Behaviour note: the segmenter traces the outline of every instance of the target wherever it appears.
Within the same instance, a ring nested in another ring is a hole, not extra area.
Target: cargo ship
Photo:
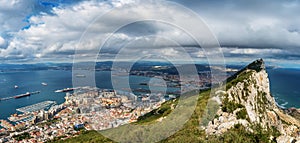
[[[35,94],[39,94],[40,92],[41,91],[36,91],[34,92],[27,92],[24,94],[22,94],[14,96],[12,97],[16,99],[29,96]]]
[[[14,96],[15,100],[16,99],[29,96],[31,95],[28,91],[27,93]]]

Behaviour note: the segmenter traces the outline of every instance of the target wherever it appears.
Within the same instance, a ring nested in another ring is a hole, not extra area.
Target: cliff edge
[[[246,130],[251,132],[255,132],[259,129],[271,132],[269,137],[270,141],[281,142],[300,142],[300,121],[297,119],[285,113],[282,109],[278,108],[274,99],[271,95],[270,91],[268,75],[265,69],[265,65],[263,60],[259,59],[250,64],[246,67],[228,79],[226,85],[226,91],[220,92],[216,92],[218,97],[222,102],[215,118],[211,121],[209,123],[205,130],[206,134],[211,135],[220,135],[226,132],[231,129],[239,126],[243,126]]]

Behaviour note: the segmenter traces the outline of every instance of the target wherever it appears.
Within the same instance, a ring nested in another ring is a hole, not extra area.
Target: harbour
[[[57,104],[56,103],[55,101],[45,101],[43,102],[42,102],[35,104],[23,107],[16,109],[18,111],[24,113],[28,113],[37,111],[42,110],[46,110],[52,106]]]

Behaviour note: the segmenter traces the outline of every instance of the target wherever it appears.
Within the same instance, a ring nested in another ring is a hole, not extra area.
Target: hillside
[[[233,127],[242,125],[248,132],[255,132],[259,129],[267,131],[273,133],[270,135],[266,136],[264,140],[271,140],[279,142],[294,142],[300,139],[299,131],[300,124],[299,120],[296,119],[287,114],[284,113],[282,109],[278,108],[274,99],[271,95],[270,91],[268,75],[265,69],[264,63],[262,59],[260,59],[252,63],[242,70],[235,75],[234,74],[234,78],[229,78],[227,85],[227,90],[225,94],[221,95],[216,95],[223,100],[222,101],[221,109],[218,110],[217,114],[217,118],[211,121],[206,128],[206,133],[210,135],[221,135],[227,132],[228,130],[233,128]]]
[[[227,80],[226,87],[227,91],[221,91],[210,90],[201,92],[198,98],[191,96],[183,99],[184,104],[178,105],[178,99],[166,102],[159,108],[139,118],[139,121],[133,124],[143,126],[157,124],[161,126],[154,126],[158,131],[170,127],[166,125],[158,123],[170,118],[180,122],[181,118],[172,117],[172,112],[175,106],[183,110],[187,108],[193,100],[197,100],[197,104],[191,116],[184,124],[180,130],[160,142],[209,142],[213,143],[218,142],[232,142],[237,143],[244,142],[248,143],[257,142],[300,142],[300,121],[287,114],[281,109],[277,107],[275,101],[270,92],[268,76],[266,72],[263,60],[257,60],[238,72]],[[111,130],[101,132],[107,135],[117,136],[126,134],[121,139],[125,142],[131,142],[132,140],[140,142],[149,142],[155,137],[160,136],[160,134],[152,134],[143,139],[144,135],[140,135],[140,129],[125,130],[132,125],[125,125]],[[85,131],[77,137],[58,142],[114,142],[94,131]],[[213,91],[213,98],[209,93]]]

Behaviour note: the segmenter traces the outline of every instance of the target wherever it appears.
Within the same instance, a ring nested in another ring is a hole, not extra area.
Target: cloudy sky
[[[198,19],[203,21],[214,35],[219,42],[225,58],[226,63],[247,63],[258,58],[264,58],[269,64],[274,66],[295,67],[300,67],[300,1],[296,0],[285,0],[287,1],[275,0],[271,1],[267,0],[243,0],[239,1],[227,0],[220,1],[216,0],[173,0],[172,3],[177,3],[181,6],[175,7],[168,6],[162,1],[155,1],[155,4],[147,3],[136,0],[92,0],[88,1],[72,0],[0,0],[0,63],[58,62],[72,62],[75,53],[80,57],[88,59],[96,52],[99,47],[103,47],[99,53],[99,59],[106,60],[112,58],[121,51],[125,58],[142,53],[147,56],[147,54],[176,57],[180,57],[183,52],[188,52],[192,58],[200,60],[205,59],[205,54],[196,45],[195,39],[187,31],[159,21],[142,21],[125,25],[116,31],[114,28],[122,23],[135,18],[141,19],[151,17],[162,17],[166,16],[175,22],[179,18],[189,24]],[[191,17],[183,11],[192,9],[199,17]],[[109,17],[103,16],[112,11]],[[184,51],[180,48],[175,48],[179,46],[184,47]],[[106,38],[105,46],[101,44]],[[185,9],[177,9],[181,7],[185,7]],[[199,27],[191,27],[196,30]],[[110,39],[106,39],[109,35]]]

